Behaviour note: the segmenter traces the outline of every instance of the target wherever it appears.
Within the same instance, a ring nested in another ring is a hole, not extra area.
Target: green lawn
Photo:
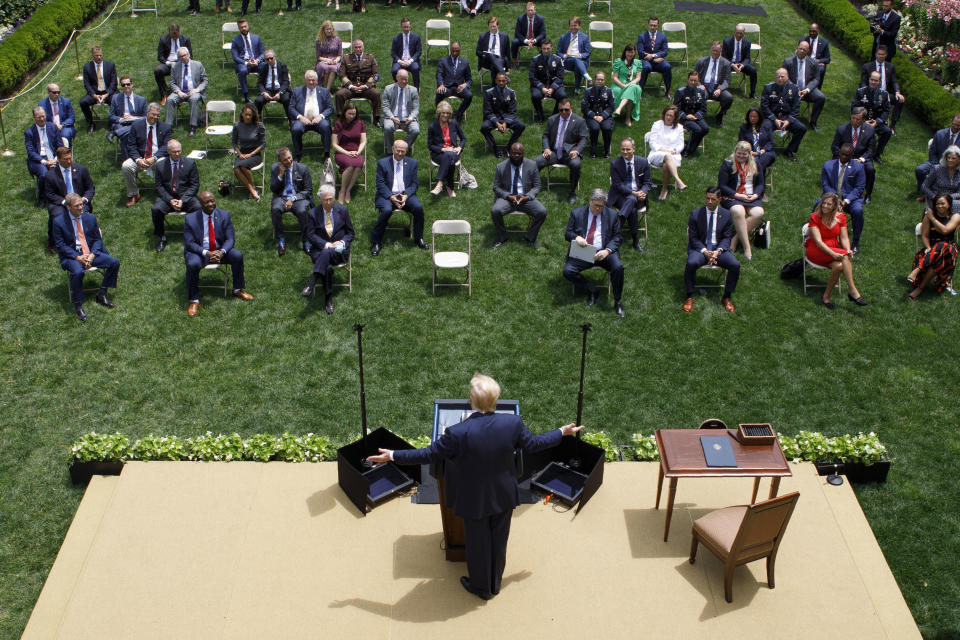
[[[321,296],[306,302],[297,295],[311,272],[307,257],[297,252],[276,256],[267,208],[236,195],[219,201],[233,216],[253,303],[204,294],[199,318],[187,319],[181,239],[157,255],[149,217],[151,191],[137,207],[125,209],[121,175],[102,133],[77,135],[77,161],[89,166],[97,187],[96,208],[109,250],[123,262],[113,311],[89,303],[87,324],[79,324],[67,302],[66,275],[44,250],[46,213],[35,207],[21,137],[39,93],[18,100],[3,113],[14,158],[0,158],[0,188],[6,195],[0,230],[4,301],[0,410],[0,638],[20,635],[80,500],[83,489],[70,485],[66,468],[71,441],[90,429],[189,436],[202,432],[321,432],[345,443],[360,429],[354,322],[364,323],[369,422],[411,437],[429,432],[433,398],[463,396],[473,371],[488,372],[502,383],[505,398],[518,398],[527,422],[539,431],[575,418],[581,323],[591,322],[583,421],[624,443],[633,432],[697,424],[712,415],[728,421],[770,421],[781,433],[878,431],[895,461],[887,483],[856,491],[918,624],[929,639],[960,635],[960,528],[957,483],[949,461],[957,459],[957,299],[929,294],[913,305],[904,302],[920,207],[907,197],[931,131],[906,112],[881,167],[855,270],[858,286],[872,305],[860,309],[839,296],[833,313],[816,304],[819,293],[803,295],[798,281],[779,281],[779,266],[800,256],[800,229],[819,190],[819,173],[835,127],[844,121],[860,67],[835,46],[825,88],[828,99],[819,132],[806,135],[797,165],[780,159],[775,166],[776,190],[767,208],[774,245],[743,266],[734,316],[720,309],[717,292],[699,299],[692,314],[681,313],[687,218],[732,148],[747,101],[740,92],[723,128],[710,131],[706,154],[685,161],[680,173],[692,188],[652,207],[646,253],[624,249],[626,320],[617,318],[606,295],[590,310],[561,276],[568,212],[564,187],[542,195],[550,214],[541,232],[539,253],[513,242],[495,252],[489,215],[494,159],[481,148],[479,89],[465,126],[469,141],[464,163],[480,182],[480,189],[437,200],[427,193],[425,168],[419,175],[428,220],[465,217],[474,225],[474,291],[430,292],[430,256],[391,231],[379,258],[369,256],[375,158],[369,158],[370,188],[350,206],[356,229],[353,293],[338,292],[336,315],[324,315]],[[187,18],[180,4],[166,3],[160,17],[129,18],[122,10],[97,32],[80,37],[82,63],[96,42],[124,73],[133,72],[138,93],[157,100],[152,74],[157,40],[171,20],[179,21],[211,77],[209,99],[236,98],[234,72],[220,69],[220,19],[205,2],[203,17]],[[405,12],[418,32],[435,12],[391,9],[371,0],[368,15],[322,12],[309,0],[305,11],[277,17],[271,0],[262,16],[251,16],[253,28],[299,78],[313,63],[313,42],[321,18],[350,19],[388,75],[390,40]],[[672,3],[659,0],[631,12],[623,2],[614,14],[616,49],[634,40],[650,14],[687,21],[693,59],[706,53],[710,41],[727,36],[742,16],[673,12]],[[806,20],[788,3],[764,3],[762,84],[772,80],[774,69],[806,31]],[[585,3],[561,0],[540,5],[554,41]],[[614,144],[629,133],[640,139],[665,104],[661,90],[650,89],[639,126],[614,128]],[[434,62],[423,73],[422,141],[414,156],[427,164],[425,130],[433,114]],[[454,31],[469,61],[486,21],[454,17]],[[83,93],[71,51],[52,75],[76,104]],[[231,175],[231,159],[224,153],[200,161],[203,188]],[[606,160],[586,160],[579,196],[608,183]],[[291,140],[282,121],[268,122],[268,153]],[[533,121],[524,71],[515,82],[524,120]],[[494,5],[509,33],[523,4]],[[523,137],[529,156],[539,151],[540,127],[529,125]],[[175,133],[187,150],[204,145],[180,124]],[[685,81],[686,67],[675,64],[674,87]],[[383,136],[371,128],[371,150],[379,150]],[[636,504],[649,505],[643,490]]]

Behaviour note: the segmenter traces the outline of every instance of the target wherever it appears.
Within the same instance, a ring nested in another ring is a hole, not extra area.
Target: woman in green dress
[[[632,44],[627,44],[623,50],[621,57],[614,61],[612,78],[613,82],[612,90],[618,106],[612,115],[618,116],[628,102],[632,104],[625,114],[625,124],[630,127],[633,121],[639,121],[640,110],[639,105],[642,89],[639,85],[642,69],[642,65],[636,54],[636,47]]]

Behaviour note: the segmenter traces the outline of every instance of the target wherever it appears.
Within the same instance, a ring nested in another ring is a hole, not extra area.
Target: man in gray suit
[[[411,154],[413,145],[419,134],[419,93],[415,88],[408,86],[408,72],[404,69],[399,69],[397,73],[395,83],[387,86],[383,93],[382,107],[383,117],[383,129],[385,148],[392,149],[396,129],[406,130],[407,134],[406,141]]]
[[[172,126],[176,109],[181,102],[189,101],[190,107],[190,125],[189,136],[194,136],[198,125],[200,101],[206,101],[206,91],[208,80],[204,67],[200,62],[191,60],[189,48],[185,47],[180,47],[177,52],[179,60],[173,67],[170,77],[170,88],[171,92],[166,101],[166,123]]]
[[[558,101],[558,113],[548,117],[546,129],[542,137],[543,152],[536,162],[538,169],[554,164],[566,165],[569,169],[570,177],[570,190],[568,200],[570,204],[575,204],[580,172],[581,156],[587,145],[587,128],[584,120],[572,112],[570,100],[565,98]]]
[[[283,213],[293,214],[299,222],[301,249],[310,254],[310,244],[307,234],[308,213],[313,207],[313,191],[311,175],[307,166],[295,161],[288,147],[279,147],[276,152],[278,161],[272,165],[271,172],[270,188],[273,195],[271,202],[271,218],[279,257],[285,256],[286,248],[282,222]]]
[[[811,129],[818,130],[817,122],[825,103],[825,95],[819,90],[819,70],[817,60],[809,56],[810,45],[805,41],[800,41],[797,46],[795,55],[783,60],[783,67],[787,70],[790,81],[798,87],[801,101],[813,103],[810,118]]]
[[[536,198],[541,188],[539,170],[536,162],[524,158],[524,144],[515,141],[509,149],[509,159],[497,164],[493,186],[496,199],[491,211],[491,217],[495,227],[496,237],[494,248],[498,248],[509,240],[503,216],[515,210],[530,216],[530,223],[524,237],[525,242],[534,249],[540,249],[536,241],[539,230],[548,214],[545,206]]]
[[[731,62],[721,56],[722,44],[719,40],[711,43],[710,55],[700,58],[695,66],[702,84],[707,91],[708,99],[718,101],[720,105],[720,110],[716,118],[716,125],[721,127],[724,115],[733,103],[733,95],[728,91],[731,75]]]

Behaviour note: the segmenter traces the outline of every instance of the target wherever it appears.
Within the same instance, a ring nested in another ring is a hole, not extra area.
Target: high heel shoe
[[[430,193],[436,196],[440,194],[442,190],[443,186],[442,183],[438,183],[434,188],[430,190]]]
[[[848,293],[848,299],[853,302],[859,306],[867,306],[869,303],[861,296],[854,298],[853,295]]]
[[[658,198],[661,201],[666,200],[667,196],[667,192],[662,190]]]
[[[457,195],[454,189],[450,188],[447,188],[447,193],[449,197],[453,198],[457,197]]]

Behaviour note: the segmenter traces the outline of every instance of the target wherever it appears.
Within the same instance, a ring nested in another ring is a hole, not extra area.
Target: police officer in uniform
[[[708,134],[710,129],[705,120],[708,96],[705,88],[699,85],[699,74],[695,71],[689,71],[687,85],[677,90],[674,96],[674,102],[680,110],[679,119],[684,128],[690,132],[690,136],[682,152],[682,157],[687,157],[699,146],[702,139]]]
[[[776,71],[775,80],[765,85],[761,95],[761,112],[764,117],[771,121],[775,132],[789,132],[792,136],[790,143],[783,154],[792,161],[796,161],[795,155],[807,129],[797,118],[800,104],[800,97],[798,87],[790,82],[787,69],[782,67]]]
[[[512,134],[505,148],[509,149],[512,144],[518,140],[526,126],[517,116],[517,99],[515,91],[507,87],[507,77],[503,72],[496,75],[495,86],[486,90],[483,101],[483,122],[480,130],[490,149],[495,151],[498,158],[506,156],[506,151],[498,149],[491,132],[495,129],[501,133],[511,130]]]
[[[589,131],[591,157],[596,157],[598,136],[602,132],[604,145],[603,156],[609,159],[610,153],[613,123],[613,118],[612,114],[616,106],[614,97],[611,89],[605,85],[605,73],[600,71],[595,74],[593,85],[585,91],[581,101],[581,111]]]
[[[545,120],[542,107],[543,98],[554,99],[554,109],[552,113],[556,115],[558,102],[566,97],[563,82],[565,71],[562,59],[557,55],[552,53],[552,41],[548,38],[541,43],[541,52],[531,60],[529,68],[529,75],[531,98],[533,104],[536,121],[539,125]]]

